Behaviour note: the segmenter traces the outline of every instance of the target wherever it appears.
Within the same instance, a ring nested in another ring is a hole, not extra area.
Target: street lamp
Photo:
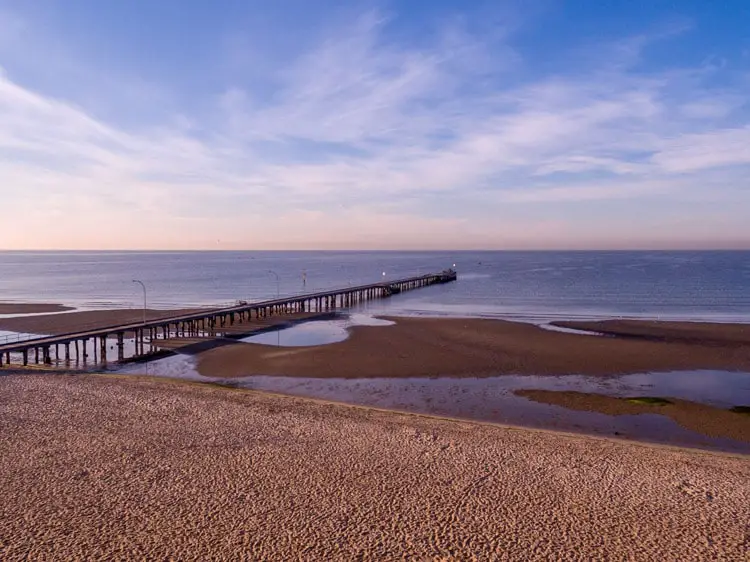
[[[269,269],[268,272],[272,274],[276,277],[277,287],[277,299],[281,298],[280,297],[280,283],[278,274],[274,271]],[[277,347],[280,346],[280,330],[276,329],[277,335]]]
[[[276,277],[277,287],[277,300],[280,296],[280,283],[278,274],[274,271],[269,269],[268,272],[272,274]]]
[[[146,324],[146,320],[147,300],[147,294],[145,285],[142,281],[138,280],[134,280],[131,282],[140,284],[142,288],[143,292],[143,324]]]

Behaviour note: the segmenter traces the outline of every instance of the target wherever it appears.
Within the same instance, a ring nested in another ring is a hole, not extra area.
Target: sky
[[[667,249],[750,248],[750,3],[745,0],[552,0],[496,1],[221,0],[0,0],[0,249]]]

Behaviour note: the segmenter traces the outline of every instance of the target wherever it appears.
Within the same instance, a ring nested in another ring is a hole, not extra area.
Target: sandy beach
[[[25,314],[48,313],[60,312],[72,310],[74,309],[71,307],[65,306],[58,304],[28,303],[4,303],[0,302],[0,314]]]
[[[616,559],[667,560],[746,559],[748,552],[747,522],[750,517],[749,458],[642,445],[633,443],[414,416],[208,386],[142,378],[28,375],[0,377],[0,543],[2,560],[155,559],[346,560],[547,560]]]
[[[441,318],[392,318],[396,325],[385,327],[355,326],[348,341],[316,347],[288,348],[237,343],[210,350],[200,355],[199,370],[204,376],[231,377],[257,374],[319,377],[363,377],[489,376],[504,374],[583,374],[600,375],[673,370],[710,369],[750,371],[750,334],[746,325],[684,325],[688,328],[702,328],[701,336],[672,337],[668,340],[645,338],[602,337],[555,332],[527,324],[496,320]],[[644,331],[659,332],[653,323],[643,323]]]

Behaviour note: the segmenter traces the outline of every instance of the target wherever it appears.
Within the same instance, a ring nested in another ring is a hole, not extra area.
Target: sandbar
[[[73,307],[66,306],[58,304],[32,303],[4,303],[0,302],[0,314],[25,314],[48,313],[61,312],[73,310]]]
[[[733,439],[739,441],[750,442],[750,415],[745,414],[690,401],[667,398],[670,403],[658,404],[638,403],[624,398],[614,397],[593,393],[587,393],[572,391],[554,391],[533,389],[515,390],[515,394],[540,402],[561,406],[574,410],[604,413],[611,416],[642,414],[657,414],[667,416],[686,429],[712,437]]]
[[[701,322],[684,322],[649,320],[619,320],[587,321],[558,321],[551,324],[561,327],[592,331],[614,336],[688,343],[697,343],[703,345],[716,345],[728,347],[735,346],[750,346],[750,324],[717,323]]]
[[[17,332],[51,335],[63,334],[91,329],[96,329],[119,325],[137,323],[143,321],[143,309],[116,309],[114,310],[104,310],[84,311],[61,314],[56,314],[11,318],[0,318],[0,329]],[[203,309],[183,309],[179,310],[147,310],[147,320],[156,320],[200,311]]]
[[[181,382],[143,378],[25,375],[0,377],[0,556],[4,560],[156,559],[351,560],[592,560],[741,560],[747,557],[747,522],[750,518],[750,459],[743,457],[644,445],[629,442],[431,418]]]
[[[469,376],[572,374],[600,375],[704,369],[750,371],[750,340],[717,342],[715,338],[674,338],[668,341],[648,338],[600,337],[549,331],[530,324],[498,320],[442,318],[389,318],[397,323],[388,327],[355,326],[348,340],[328,345],[298,348],[281,348],[240,342],[207,351],[199,355],[198,368],[202,375],[214,377],[238,377],[258,374],[315,377],[357,378],[388,377]],[[748,328],[737,324],[737,333]],[[712,333],[707,327],[704,337]]]

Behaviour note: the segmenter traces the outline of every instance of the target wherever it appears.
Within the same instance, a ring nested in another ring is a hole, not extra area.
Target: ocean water
[[[366,304],[365,313],[499,317],[537,321],[584,318],[633,317],[750,322],[750,251],[665,252],[508,252],[0,252],[0,302],[55,302],[86,309],[142,306],[142,289],[131,280],[140,279],[146,284],[149,307],[170,308],[229,304],[239,299],[252,301],[293,294],[380,281],[442,270],[455,264],[460,276],[456,283],[422,289]]]

